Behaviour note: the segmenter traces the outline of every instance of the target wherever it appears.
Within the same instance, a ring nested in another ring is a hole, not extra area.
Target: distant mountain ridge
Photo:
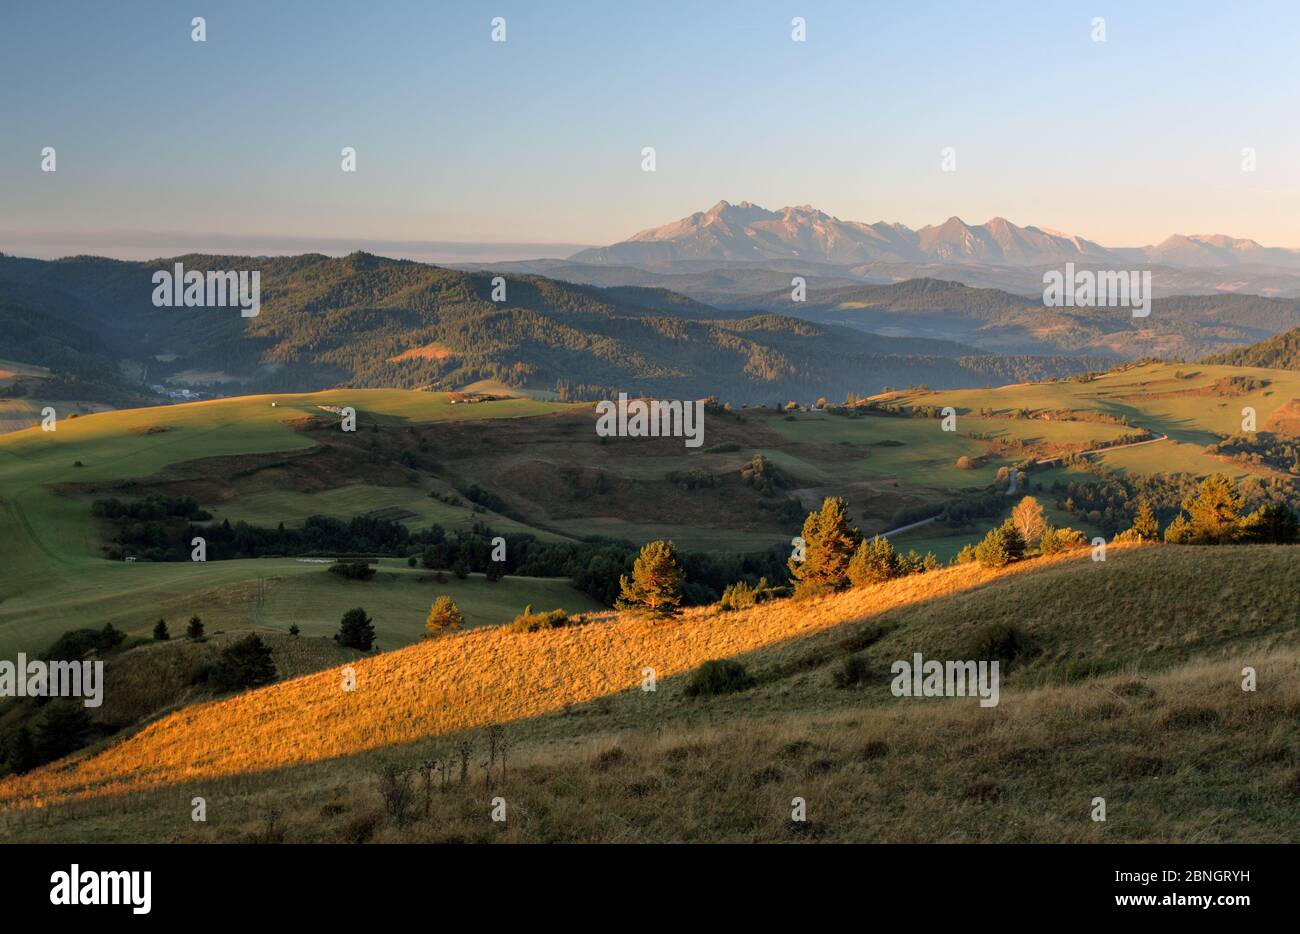
[[[623,242],[578,252],[568,259],[576,264],[651,265],[697,260],[765,262],[775,260],[800,260],[846,266],[868,263],[917,263],[974,264],[1017,267],[1069,262],[1153,263],[1188,268],[1259,266],[1300,270],[1300,250],[1265,247],[1255,241],[1218,235],[1174,235],[1159,244],[1134,248],[1108,248],[1084,238],[1034,226],[1019,226],[999,216],[974,226],[956,217],[915,230],[898,223],[844,221],[807,204],[771,211],[747,201],[735,205],[723,200],[708,209],[659,227],[642,230]]]
[[[113,373],[137,373],[135,384],[220,393],[314,390],[337,386],[455,389],[485,379],[574,399],[606,398],[620,391],[689,399],[713,395],[735,402],[766,402],[877,391],[884,385],[976,386],[1068,375],[1116,362],[1118,354],[992,356],[955,341],[912,335],[888,336],[799,319],[782,309],[724,311],[660,288],[629,286],[601,289],[530,275],[508,276],[506,301],[493,301],[493,276],[356,253],[339,259],[314,254],[286,257],[185,256],[145,263],[81,257],[52,261],[0,257],[0,339],[20,363],[75,368],[106,380]],[[259,269],[263,303],[258,317],[242,318],[236,308],[154,307],[152,273],[180,261],[188,269]]]

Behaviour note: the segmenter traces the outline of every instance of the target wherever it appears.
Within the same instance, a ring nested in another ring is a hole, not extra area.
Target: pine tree
[[[854,552],[847,569],[847,573],[852,586],[859,587],[885,581],[900,575],[900,561],[888,539],[880,536],[876,536],[869,540],[863,540]]]
[[[1193,543],[1203,543],[1210,544],[1231,541],[1234,536],[1243,502],[1231,480],[1222,474],[1215,474],[1202,481],[1195,496],[1184,501],[1182,505],[1188,514]]]
[[[1158,541],[1160,537],[1160,528],[1159,523],[1149,503],[1144,499],[1140,502],[1138,511],[1132,525],[1133,530],[1143,541]]]
[[[153,629],[153,637],[155,641],[168,641],[170,637],[166,623],[164,619],[159,619]]]
[[[631,579],[624,575],[620,577],[620,594],[617,604],[618,608],[640,610],[655,618],[668,618],[680,612],[684,575],[678,563],[674,544],[670,541],[655,541],[644,545],[635,561]]]
[[[346,612],[342,618],[339,633],[334,637],[342,646],[355,648],[365,651],[369,651],[373,644],[375,633],[373,622],[366,614],[363,608],[357,607]]]
[[[1008,519],[1000,526],[990,531],[975,549],[975,557],[983,567],[995,568],[1004,566],[1023,557],[1025,546],[1023,538],[1012,520]]]
[[[277,672],[270,649],[255,632],[223,649],[219,657],[213,679],[218,690],[237,690],[269,684],[275,680]]]
[[[787,564],[794,583],[796,596],[806,596],[841,590],[849,585],[848,567],[862,536],[858,529],[850,526],[847,518],[845,500],[835,497],[827,497],[819,510],[809,514],[803,526],[804,560],[799,562],[793,555]]]
[[[450,630],[459,629],[464,625],[464,618],[457,604],[445,595],[440,595],[433,603],[426,620],[426,638],[440,635]]]
[[[1279,503],[1268,503],[1241,520],[1241,537],[1247,541],[1280,544],[1294,544],[1300,532],[1296,514],[1286,505]]]
[[[204,633],[204,625],[199,616],[194,616],[189,619],[186,631],[187,637],[191,639],[198,639],[203,637]]]

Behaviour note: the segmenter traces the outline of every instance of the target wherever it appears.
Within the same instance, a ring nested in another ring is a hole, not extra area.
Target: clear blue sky
[[[0,250],[14,232],[173,231],[295,237],[608,243],[728,199],[772,206],[811,203],[841,218],[925,225],[957,215],[974,224],[998,215],[1120,246],[1155,242],[1172,233],[1225,233],[1300,248],[1300,68],[1300,3],[1088,2],[542,2],[75,2],[0,2]],[[508,42],[489,42],[490,19],[507,17]],[[38,171],[43,146],[57,148],[58,173]],[[339,171],[343,146],[359,151],[356,175]],[[658,172],[640,171],[640,149],[657,147]],[[193,15],[207,17],[207,43],[189,39]],[[808,42],[791,42],[790,19],[807,18]],[[957,172],[938,170],[944,146],[957,149]],[[1095,15],[1107,19],[1107,43],[1089,39]],[[1241,171],[1241,149],[1257,149],[1258,171]]]

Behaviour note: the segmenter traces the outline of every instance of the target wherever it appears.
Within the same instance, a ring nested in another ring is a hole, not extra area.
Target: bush
[[[861,655],[849,655],[843,659],[839,668],[833,673],[832,682],[836,688],[844,689],[853,687],[867,680],[871,673],[867,662]]]
[[[164,641],[169,640],[170,636],[166,623],[164,619],[159,619],[155,625],[153,631],[153,639],[156,641]]]
[[[724,589],[719,603],[720,609],[728,611],[748,608],[772,598],[775,592],[769,585],[766,577],[761,577],[756,585],[750,585],[742,580],[729,585]]]
[[[356,580],[371,580],[377,571],[368,562],[360,560],[353,561],[338,561],[329,567],[329,572],[343,579]]]
[[[746,690],[754,686],[756,682],[748,673],[741,663],[728,659],[706,661],[693,671],[685,690],[686,695],[692,697],[721,695]]]
[[[413,775],[411,771],[391,763],[382,765],[378,772],[378,784],[385,811],[400,827],[404,826],[410,821],[415,801],[415,791],[413,785]]]
[[[1029,636],[1021,629],[1013,624],[1001,623],[990,623],[974,631],[967,640],[960,656],[964,659],[997,661],[1009,668],[1011,664],[1020,662],[1037,654],[1037,650]]]
[[[955,464],[955,468],[962,470],[972,470],[976,466],[972,458],[966,455],[962,455],[957,458]]]
[[[1088,538],[1080,531],[1069,528],[1057,529],[1049,525],[1045,529],[1039,544],[1040,554],[1047,556],[1071,549],[1086,546]]]
[[[223,649],[211,677],[214,685],[220,691],[240,690],[272,683],[277,675],[270,648],[254,632]]]
[[[533,632],[541,630],[560,628],[569,625],[570,621],[566,611],[559,608],[549,611],[533,613],[529,604],[520,615],[516,616],[510,625],[510,630],[516,632]]]

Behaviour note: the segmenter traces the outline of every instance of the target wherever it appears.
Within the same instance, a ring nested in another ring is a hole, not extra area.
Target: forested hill
[[[1300,370],[1300,327],[1267,339],[1251,346],[1239,348],[1207,358],[1203,362],[1207,363],[1294,370]]]
[[[0,257],[0,334],[13,334],[14,359],[31,364],[117,367],[151,384],[194,387],[222,393],[319,389],[337,385],[457,388],[480,379],[496,379],[517,387],[589,397],[624,391],[763,402],[918,384],[949,388],[1062,376],[1105,365],[1104,358],[987,356],[957,342],[882,336],[773,313],[724,312],[660,288],[593,288],[530,275],[506,276],[506,301],[493,301],[493,276],[356,253],[339,259],[315,254],[278,258],[191,255],[148,262],[126,262],[90,257],[45,261]],[[242,318],[237,308],[154,307],[152,274],[180,263],[188,270],[261,270],[261,307],[258,317]],[[31,337],[35,320],[42,322],[38,340]]]

